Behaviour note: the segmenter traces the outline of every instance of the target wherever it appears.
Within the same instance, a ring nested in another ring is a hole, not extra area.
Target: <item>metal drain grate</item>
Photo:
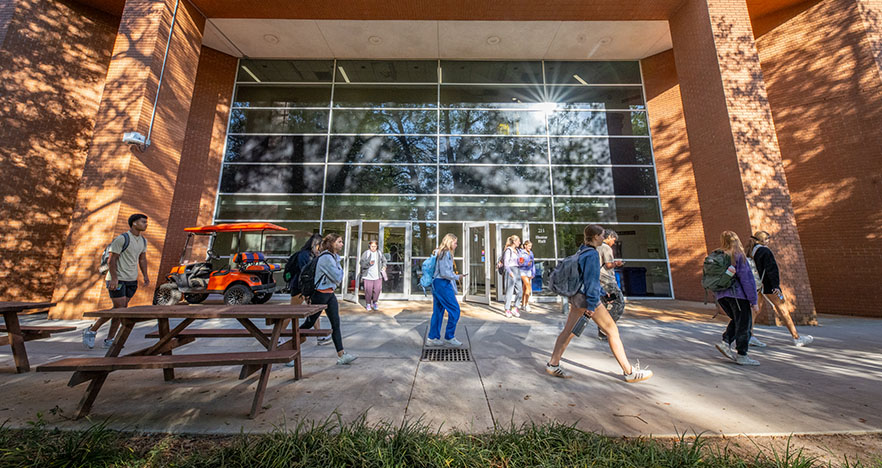
[[[472,361],[469,348],[424,348],[422,351],[421,361],[452,362],[468,362]]]

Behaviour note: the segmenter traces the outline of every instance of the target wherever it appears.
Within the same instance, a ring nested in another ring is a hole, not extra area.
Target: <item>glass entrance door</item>
[[[466,240],[464,247],[464,261],[468,275],[464,282],[464,299],[468,301],[490,304],[491,262],[488,256],[490,249],[489,223],[475,223],[466,225]]]
[[[341,291],[343,299],[352,302],[358,302],[359,287],[357,274],[359,270],[360,254],[362,250],[361,240],[362,238],[362,221],[348,221],[346,224],[344,243],[343,263],[344,275]]]
[[[496,283],[498,286],[496,289],[496,301],[505,301],[505,281],[503,276],[498,274],[496,267],[497,261],[503,254],[508,236],[517,235],[523,243],[524,239],[529,238],[529,229],[527,224],[498,224],[496,230],[496,251],[494,252],[493,263],[494,274],[496,277]],[[521,279],[517,278],[518,282]]]
[[[378,249],[387,260],[386,269],[386,280],[383,284],[382,297],[390,299],[407,299],[410,294],[411,274],[409,266],[411,262],[411,223],[379,223],[379,244]]]

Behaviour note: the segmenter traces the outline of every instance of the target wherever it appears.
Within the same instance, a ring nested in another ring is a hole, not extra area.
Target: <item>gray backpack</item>
[[[581,255],[595,249],[589,245],[589,248],[567,257],[552,271],[549,277],[549,288],[556,294],[569,298],[579,293],[583,286],[582,273],[579,263]]]
[[[101,254],[100,263],[98,270],[99,274],[103,275],[107,273],[109,269],[109,256],[110,254],[109,249],[110,245],[108,245]],[[124,243],[120,255],[125,252],[128,247],[130,243],[129,232],[125,232],[121,235],[124,237]]]

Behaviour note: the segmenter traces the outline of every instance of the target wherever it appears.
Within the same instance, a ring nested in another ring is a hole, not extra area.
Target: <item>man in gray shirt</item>
[[[116,237],[107,249],[109,254],[108,263],[109,268],[105,277],[106,285],[114,308],[125,308],[138,289],[138,269],[142,274],[142,285],[146,287],[150,284],[147,268],[147,261],[146,257],[147,243],[143,235],[148,225],[148,217],[143,214],[133,214],[128,218],[129,231]],[[93,348],[98,329],[109,319],[101,318],[83,332],[83,344],[89,349]],[[108,348],[112,345],[114,336],[118,328],[119,324],[117,319],[112,319],[108,334],[108,338],[104,340],[104,347]]]
[[[607,296],[601,298],[603,303],[608,310],[613,320],[617,322],[624,312],[625,303],[623,294],[617,283],[614,271],[616,267],[621,267],[624,262],[614,259],[614,255],[612,247],[616,242],[618,237],[616,232],[612,230],[606,229],[603,234],[604,239],[602,244],[597,248],[599,255],[601,265],[600,274],[600,282]],[[607,340],[606,336],[602,331],[598,330],[598,338],[602,340]]]

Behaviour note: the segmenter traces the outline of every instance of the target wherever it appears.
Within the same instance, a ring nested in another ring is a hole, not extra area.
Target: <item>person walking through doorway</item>
[[[436,261],[432,284],[433,310],[427,340],[427,346],[461,347],[462,343],[455,336],[456,326],[460,316],[460,307],[456,298],[457,290],[456,282],[467,274],[456,274],[454,265],[453,256],[458,244],[458,238],[453,234],[447,233],[435,251]],[[446,309],[448,317],[444,340],[441,340],[441,327]]]
[[[519,253],[519,268],[522,285],[522,293],[521,308],[526,312],[530,312],[530,306],[529,302],[532,295],[532,280],[535,276],[535,258],[532,249],[532,242],[527,240],[522,243],[522,248]]]
[[[131,215],[128,219],[129,231],[117,236],[111,243],[107,250],[109,256],[107,264],[109,268],[105,277],[106,286],[114,308],[125,308],[138,289],[138,270],[140,269],[142,277],[142,284],[145,288],[150,285],[146,259],[147,242],[143,234],[148,225],[148,216],[139,213]],[[82,343],[90,350],[94,347],[97,331],[110,319],[106,318],[100,318],[92,325],[83,331]],[[119,319],[112,319],[108,332],[108,336],[104,341],[104,347],[109,348],[112,344],[119,325]]]
[[[518,259],[518,249],[521,243],[519,236],[513,235],[507,238],[502,258],[504,269],[505,291],[505,306],[504,313],[507,318],[516,317],[520,317],[518,306],[521,300],[522,293],[521,286],[521,277]]]
[[[623,314],[625,306],[624,296],[616,281],[615,272],[615,267],[620,267],[625,263],[620,260],[615,260],[612,247],[617,242],[618,238],[617,233],[611,229],[606,229],[603,234],[604,239],[602,244],[597,248],[601,263],[600,276],[600,282],[604,292],[602,299],[604,305],[608,310],[612,319],[616,322],[620,319]],[[603,331],[598,328],[598,338],[605,341],[607,338]]]
[[[780,284],[779,269],[773,253],[767,244],[771,239],[771,235],[765,231],[757,231],[749,240],[747,250],[748,254],[756,264],[757,271],[761,279],[761,284],[757,284],[757,288],[776,314],[778,319],[782,321],[792,336],[794,345],[800,347],[811,344],[814,340],[811,335],[800,336],[794,324]],[[764,307],[766,302],[760,302],[759,307],[759,313]]]
[[[719,291],[714,291],[716,301],[730,319],[721,341],[714,345],[723,355],[741,365],[757,366],[761,363],[748,356],[749,339],[752,322],[752,311],[757,310],[757,298],[755,281],[740,239],[734,231],[724,231],[721,235],[721,246],[717,249],[724,252],[729,256],[731,263],[728,274],[735,277],[730,289]],[[737,354],[733,355],[731,349],[731,345],[734,341]]]
[[[378,240],[371,240],[369,243],[369,249],[362,253],[360,261],[360,276],[364,283],[366,310],[378,310],[378,302],[380,294],[382,291],[383,279],[386,274],[386,260],[385,256],[378,252]]]
[[[607,335],[609,347],[623,372],[625,381],[631,383],[647,380],[653,376],[653,371],[646,369],[640,369],[639,364],[631,365],[627,358],[616,324],[600,300],[602,290],[599,279],[600,269],[600,260],[596,248],[603,243],[603,227],[591,224],[583,230],[584,244],[580,247],[578,260],[582,283],[580,292],[569,298],[570,310],[565,324],[555,343],[551,358],[546,365],[546,372],[553,376],[563,378],[572,378],[559,364],[564,352],[574,335],[573,330],[580,318],[585,315],[594,320],[598,327]]]

